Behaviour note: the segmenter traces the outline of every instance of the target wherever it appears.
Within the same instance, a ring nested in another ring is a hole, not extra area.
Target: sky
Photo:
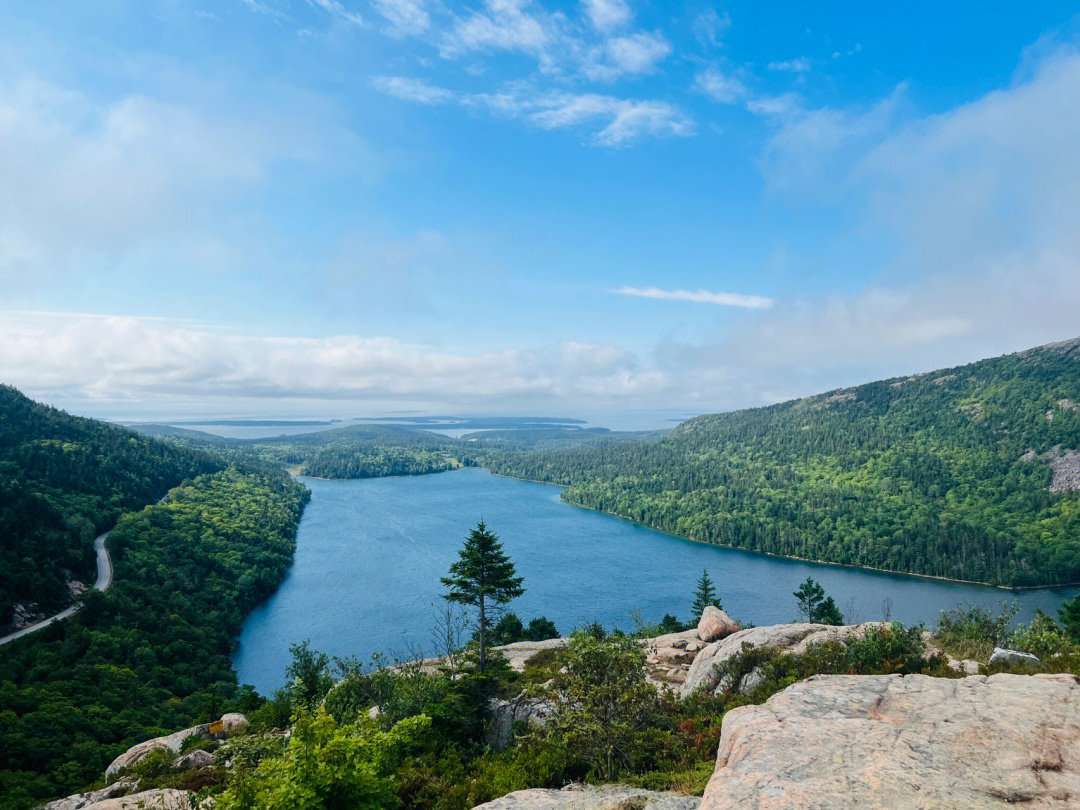
[[[1080,23],[1074,3],[835,3],[438,0],[105,0],[101,2],[0,3],[0,380],[73,412],[109,418],[206,414],[368,416],[397,411],[576,414],[696,413],[767,404],[873,379],[925,371],[1080,335]]]

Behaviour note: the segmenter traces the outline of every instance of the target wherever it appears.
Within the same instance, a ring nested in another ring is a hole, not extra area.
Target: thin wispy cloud
[[[674,289],[668,290],[652,287],[641,288],[626,286],[611,291],[620,295],[658,300],[680,301],[756,309],[767,309],[773,306],[774,300],[767,297],[719,291]]]
[[[372,5],[389,23],[386,32],[392,36],[399,37],[422,34],[431,27],[431,17],[426,9],[423,0],[372,0]]]
[[[310,5],[319,7],[333,16],[347,23],[358,26],[363,26],[363,20],[360,14],[347,10],[339,0],[308,0]]]
[[[494,115],[521,120],[545,130],[588,129],[591,133],[587,141],[599,145],[613,147],[624,146],[643,137],[681,137],[691,135],[694,130],[693,120],[674,105],[662,101],[645,99],[625,99],[603,94],[588,93],[578,94],[561,91],[542,92],[518,87],[495,93],[458,93],[411,77],[379,76],[372,80],[373,86],[381,92],[399,99],[425,105],[456,104],[463,107],[486,109]]]
[[[770,62],[767,67],[771,71],[802,73],[809,72],[812,66],[810,59],[806,57],[800,57],[795,59]]]

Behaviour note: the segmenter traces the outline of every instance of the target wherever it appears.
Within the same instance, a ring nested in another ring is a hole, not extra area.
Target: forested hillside
[[[564,451],[478,452],[472,460],[498,473],[565,485],[568,502],[615,513],[696,540],[795,557],[1015,586],[1080,582],[1080,461],[1080,411],[1080,339],[941,371],[872,383],[763,408],[700,417],[683,423],[662,440],[632,443],[601,443]]]
[[[239,691],[228,656],[244,616],[276,588],[292,561],[297,523],[309,493],[283,473],[230,469],[196,478],[171,491],[169,500],[124,516],[110,536],[116,581],[108,593],[89,592],[82,609],[71,618],[3,648],[0,665],[0,808],[23,808],[99,779],[110,760],[134,742],[219,716],[228,707],[244,708],[252,693]]]
[[[151,503],[184,479],[221,468],[220,463],[201,451],[171,446],[95,420],[76,417],[32,401],[10,386],[0,386],[0,531],[0,628],[9,624],[15,603],[35,603],[42,613],[51,613],[71,602],[67,580],[73,578],[92,585],[95,575],[93,536],[112,525],[122,512]]]

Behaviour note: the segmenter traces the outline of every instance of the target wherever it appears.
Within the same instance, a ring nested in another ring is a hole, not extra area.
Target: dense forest
[[[32,401],[10,386],[0,386],[0,555],[0,628],[9,624],[15,603],[34,604],[45,615],[56,611],[72,601],[67,582],[73,578],[92,586],[95,576],[93,537],[113,524],[122,512],[151,503],[185,479],[220,468],[220,462],[197,450],[167,445],[98,421],[76,417]]]
[[[425,430],[391,425],[356,425],[329,430],[259,439],[232,439],[166,425],[147,424],[132,426],[146,435],[156,437],[181,447],[204,450],[239,463],[272,465],[286,468],[293,473],[322,478],[356,479],[400,475],[417,475],[441,472],[460,466],[454,458],[460,442]]]
[[[290,565],[295,545],[295,529],[309,493],[283,472],[229,469],[198,477],[170,491],[168,499],[122,517],[109,538],[116,573],[114,585],[104,594],[92,591],[83,597],[83,608],[70,619],[6,646],[0,661],[0,808],[21,808],[99,779],[109,761],[136,741],[218,717],[227,707],[245,709],[256,696],[238,689],[228,656],[245,614],[275,589]]]
[[[802,558],[1015,586],[1080,582],[1080,492],[1068,490],[1080,482],[1074,450],[1080,449],[1080,341],[1071,341],[946,370],[867,384],[773,406],[700,417],[681,424],[662,439],[644,442],[599,442],[563,450],[475,450],[462,458],[498,473],[564,485],[567,502],[610,512],[701,541]]]

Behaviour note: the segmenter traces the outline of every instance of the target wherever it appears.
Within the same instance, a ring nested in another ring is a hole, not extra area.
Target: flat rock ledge
[[[78,794],[43,805],[39,810],[192,810],[192,805],[187,791],[172,789],[153,789],[118,797],[107,788],[100,791]]]
[[[697,810],[701,799],[697,797],[689,797],[667,792],[657,792],[620,785],[587,786],[571,785],[560,790],[552,789],[531,789],[514,792],[493,801],[478,806],[473,810]]]
[[[790,686],[761,705],[735,708],[724,718],[716,770],[702,798],[701,810],[778,810],[782,808],[870,808],[966,810],[1020,806],[1040,809],[1080,807],[1080,679],[1070,675],[997,675],[948,679],[925,676],[817,676]]]

